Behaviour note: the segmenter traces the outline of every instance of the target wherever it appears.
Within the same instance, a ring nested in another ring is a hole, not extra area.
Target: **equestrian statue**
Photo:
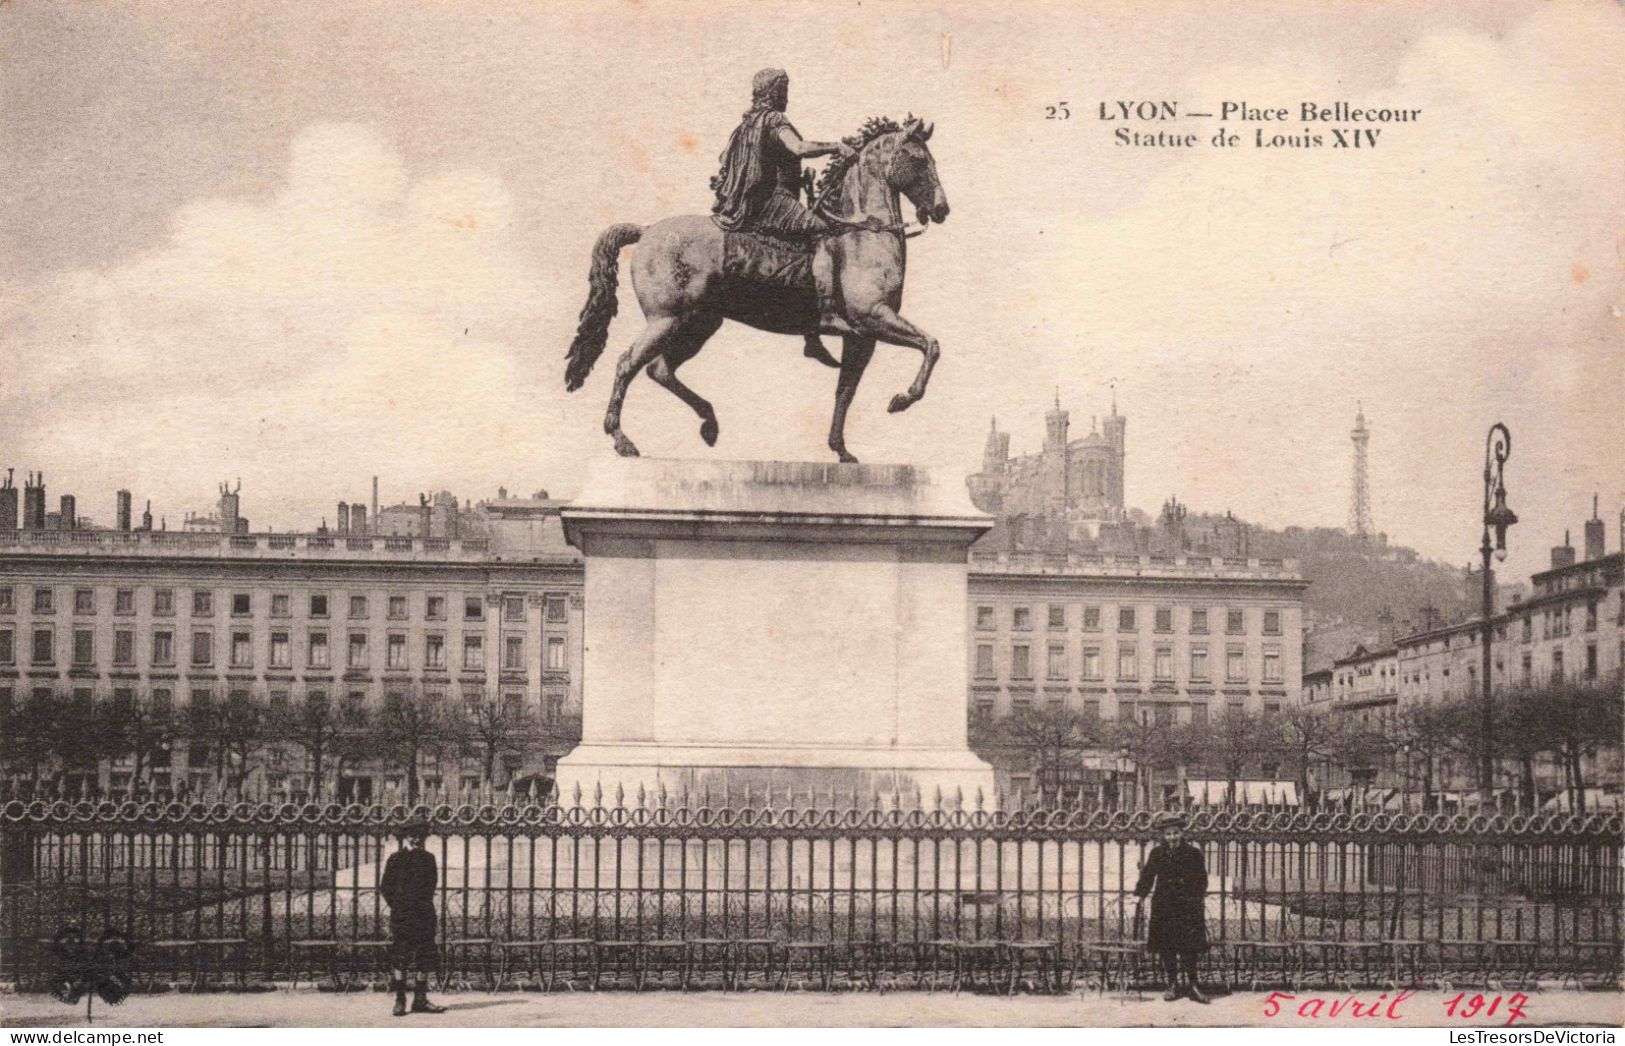
[[[829,444],[842,462],[856,462],[844,443],[845,414],[878,342],[915,348],[924,358],[909,389],[892,397],[888,411],[900,412],[922,398],[939,354],[938,341],[900,315],[908,237],[946,219],[950,209],[927,144],[934,128],[919,119],[870,119],[854,137],[835,143],[804,141],[787,119],[788,76],[770,68],[753,78],[753,102],[721,156],[721,170],[711,183],[716,199],[712,214],[673,217],[648,226],[613,224],[600,235],[592,251],[588,297],[566,359],[566,389],[581,388],[604,348],[617,305],[618,267],[622,248],[639,243],[631,259],[632,283],[648,325],[618,362],[603,427],[622,456],[637,456],[638,450],[621,428],[621,412],[628,385],[641,369],[699,415],[701,439],[714,446],[720,429],[712,405],[679,380],[675,371],[695,356],[727,318],[770,332],[803,336],[804,355],[839,370]],[[800,164],[817,156],[833,156],[816,186]],[[839,362],[826,351],[820,334],[841,335],[843,348]],[[900,195],[915,207],[919,229],[910,229],[901,216]],[[805,189],[809,205],[797,197]]]

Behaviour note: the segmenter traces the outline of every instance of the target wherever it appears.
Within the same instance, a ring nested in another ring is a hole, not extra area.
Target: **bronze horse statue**
[[[700,436],[714,446],[720,429],[712,405],[676,378],[677,369],[697,354],[726,318],[772,332],[805,336],[819,333],[818,311],[810,279],[804,294],[779,289],[743,288],[724,272],[724,232],[708,216],[687,214],[646,226],[614,224],[601,233],[593,249],[588,294],[567,358],[566,388],[580,389],[605,346],[609,325],[617,310],[618,258],[623,247],[643,241],[631,260],[633,287],[648,325],[618,362],[603,427],[622,456],[637,456],[637,448],[621,429],[621,412],[628,385],[640,369],[687,404],[701,419]],[[838,302],[847,327],[825,331],[843,336],[839,373],[828,445],[843,462],[856,462],[844,442],[845,415],[878,341],[919,349],[924,359],[909,389],[892,397],[888,411],[901,412],[923,397],[939,353],[937,340],[899,315],[905,270],[907,233],[899,207],[900,194],[915,207],[920,226],[945,221],[950,210],[928,146],[933,127],[911,117],[902,124],[872,119],[854,140],[855,157],[827,167],[814,210],[838,230],[818,241],[811,265],[833,267]]]

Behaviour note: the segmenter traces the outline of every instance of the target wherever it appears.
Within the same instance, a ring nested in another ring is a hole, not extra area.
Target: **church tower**
[[[1105,419],[1103,425],[1103,434],[1111,450],[1111,463],[1107,485],[1107,501],[1120,517],[1125,505],[1124,483],[1126,460],[1125,446],[1126,436],[1126,418],[1118,414],[1114,391],[1113,389],[1110,416]]]

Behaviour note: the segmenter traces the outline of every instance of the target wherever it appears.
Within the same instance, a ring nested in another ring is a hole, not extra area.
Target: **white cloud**
[[[198,474],[233,475],[248,461],[266,490],[301,498],[265,520],[285,526],[306,524],[337,483],[365,481],[350,475],[312,482],[312,473],[335,461],[368,462],[405,482],[450,482],[455,475],[491,487],[526,449],[517,428],[545,406],[524,361],[538,321],[569,315],[510,241],[509,198],[501,182],[475,170],[411,177],[387,141],[365,126],[330,124],[310,127],[293,141],[285,186],[269,200],[206,199],[176,213],[167,242],[104,272],[71,272],[13,303],[0,320],[11,364],[0,388],[0,406],[13,421],[9,450],[13,461],[46,460],[70,482],[77,474],[103,481],[110,468],[175,507],[199,496]]]

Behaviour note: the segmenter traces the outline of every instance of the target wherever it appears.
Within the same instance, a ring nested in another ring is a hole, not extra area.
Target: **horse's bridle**
[[[834,214],[827,209],[831,190],[836,187],[833,183],[831,188],[819,197],[813,208],[813,213],[829,222],[856,230],[894,233],[905,239],[917,237],[926,231],[930,223],[919,223],[913,228],[899,215],[890,223],[876,224],[877,219],[855,220]],[[900,150],[894,149],[892,156],[888,159],[884,179],[889,189],[892,185],[892,176]],[[931,188],[940,190],[940,183],[932,172],[931,177]]]

